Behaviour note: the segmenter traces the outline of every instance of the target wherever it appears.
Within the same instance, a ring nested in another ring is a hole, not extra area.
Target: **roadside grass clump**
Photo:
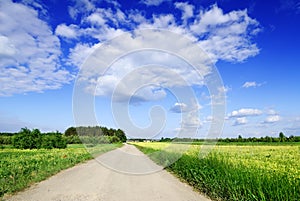
[[[87,160],[92,159],[92,155],[96,156],[100,154],[122,146],[122,144],[115,144],[113,145],[109,144],[97,145],[93,147],[93,149],[88,152],[84,145],[80,144],[81,145],[72,145],[65,149],[16,149],[8,147],[0,150],[0,198],[4,196],[4,194],[10,194],[23,189],[27,187],[36,182],[42,181],[50,176],[55,174],[64,169],[74,166],[74,165]]]
[[[293,201],[300,200],[300,146],[249,146],[245,145],[241,146],[216,146],[206,157],[199,157],[199,154],[205,145],[193,145],[175,162],[166,168],[197,189],[214,199],[223,200],[257,200],[261,201],[268,200],[288,200]],[[174,151],[170,152],[164,147],[167,147],[166,143],[162,144],[158,143],[134,143],[143,153],[148,153],[150,158],[162,166],[174,156]]]

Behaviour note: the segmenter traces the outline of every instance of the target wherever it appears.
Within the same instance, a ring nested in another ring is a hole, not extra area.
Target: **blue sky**
[[[114,1],[76,0],[64,1],[53,0],[47,1],[31,0],[11,1],[0,1],[0,131],[18,131],[21,127],[38,128],[43,131],[64,130],[70,126],[85,124],[97,124],[125,130],[129,137],[175,137],[183,133],[187,136],[206,137],[215,120],[212,116],[212,98],[218,96],[208,89],[205,78],[216,68],[223,84],[219,89],[221,93],[227,97],[223,104],[225,111],[223,115],[224,124],[223,131],[214,136],[223,137],[235,137],[240,134],[245,137],[276,136],[282,131],[287,135],[300,135],[300,72],[299,68],[300,58],[300,2],[296,0],[276,0],[271,3],[264,1],[235,1],[231,0],[213,1],[176,1],[168,0]],[[109,68],[98,63],[105,62],[117,55],[113,52],[109,55],[108,51],[120,51],[127,54],[123,58],[119,58]],[[204,67],[200,69],[203,78],[177,55],[183,56],[189,62],[205,62]],[[80,83],[81,79],[85,80],[83,91],[80,98],[73,95]],[[142,47],[165,48],[163,51],[141,50]],[[92,120],[86,116],[87,108],[91,108]],[[155,33],[143,31],[147,29],[160,29]],[[98,56],[98,62],[94,62],[90,55]],[[113,47],[102,52],[105,44]],[[134,46],[139,52],[128,53]],[[180,43],[180,38],[186,38],[185,43]],[[205,63],[209,57],[209,64]]]

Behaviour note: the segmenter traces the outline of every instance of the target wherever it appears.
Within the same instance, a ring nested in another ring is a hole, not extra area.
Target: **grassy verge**
[[[76,164],[92,158],[92,154],[94,156],[111,150],[122,146],[122,144],[105,144],[101,145],[98,145],[87,151],[83,145],[70,145],[65,149],[49,149],[51,150],[44,149],[22,150],[10,148],[9,147],[4,149],[0,150],[0,198],[5,194],[10,194],[17,191],[21,190],[29,186],[33,183],[41,181],[58,172],[62,170],[73,166]]]
[[[216,146],[205,158],[199,158],[199,154],[201,146],[197,145],[193,145],[190,149],[183,154],[181,158],[167,168],[170,171],[174,173],[194,187],[214,199],[223,200],[258,200],[262,201],[267,200],[300,200],[300,146],[231,146]],[[164,150],[165,145],[158,143],[136,143],[137,148],[147,154],[157,163],[164,166],[176,153]]]

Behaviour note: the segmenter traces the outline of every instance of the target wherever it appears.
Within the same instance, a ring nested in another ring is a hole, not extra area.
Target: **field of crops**
[[[89,148],[89,152],[81,145],[73,145],[65,149],[42,149],[24,150],[9,148],[7,148],[0,150],[0,198],[7,193],[12,193],[19,190],[23,189],[33,183],[43,180],[52,175],[62,170],[81,162],[92,158],[91,154],[94,155],[100,154],[121,146],[123,144],[117,144],[113,145],[109,144],[104,144]]]
[[[300,200],[300,148],[299,144],[282,146],[235,146],[237,145],[216,146],[204,157],[199,154],[205,146],[197,145],[193,145],[181,156],[175,150],[182,150],[184,145],[178,144],[169,149],[167,143],[134,143],[140,150],[149,155],[149,157],[159,164],[164,165],[171,163],[174,157],[180,158],[166,169],[174,173],[197,189],[214,199],[221,200],[257,200],[261,201],[266,200],[279,200],[292,201]]]

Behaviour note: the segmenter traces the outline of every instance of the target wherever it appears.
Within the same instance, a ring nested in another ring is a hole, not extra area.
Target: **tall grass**
[[[215,199],[228,200],[257,200],[261,201],[268,200],[278,200],[293,201],[300,200],[300,146],[216,146],[214,150],[205,157],[199,159],[199,154],[201,146],[197,145],[193,145],[187,152],[185,152],[179,160],[169,166],[167,169],[174,173],[197,189]],[[136,146],[141,149],[144,153],[148,153],[151,158],[160,165],[165,165],[169,157],[174,157],[174,153],[164,151],[163,146],[158,143],[140,143]]]

